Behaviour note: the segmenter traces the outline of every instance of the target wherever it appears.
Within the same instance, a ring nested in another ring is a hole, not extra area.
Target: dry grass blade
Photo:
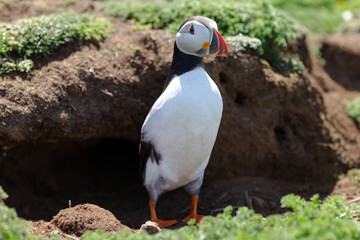
[[[355,198],[351,200],[345,202],[345,204],[356,203],[356,202],[360,202],[360,197],[356,197],[358,198]]]

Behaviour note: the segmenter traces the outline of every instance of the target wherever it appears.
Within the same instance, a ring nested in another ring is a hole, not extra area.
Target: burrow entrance
[[[70,199],[72,206],[83,203],[91,203],[96,204],[111,211],[121,220],[130,225],[137,225],[136,221],[129,220],[128,214],[124,219],[123,213],[144,208],[143,218],[147,218],[147,191],[142,187],[138,172],[139,168],[138,143],[119,139],[102,139],[83,142],[72,142],[37,144],[29,144],[13,147],[3,147],[0,162],[0,184],[11,197],[5,202],[11,207],[15,207],[19,215],[27,219],[36,220],[42,219],[48,221],[61,209],[68,207]]]

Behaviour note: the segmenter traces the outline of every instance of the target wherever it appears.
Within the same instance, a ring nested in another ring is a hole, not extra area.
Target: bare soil
[[[64,46],[49,58],[36,62],[36,69],[27,75],[15,73],[1,77],[0,86],[0,184],[11,197],[5,201],[8,206],[15,207],[20,216],[31,221],[30,233],[48,236],[52,233],[71,238],[80,236],[84,231],[102,228],[111,231],[125,229],[133,232],[149,219],[147,194],[138,177],[138,147],[141,125],[149,109],[161,92],[170,67],[174,36],[162,30],[132,31],[124,20],[108,18],[113,23],[115,31],[112,37],[100,43],[88,43],[82,47],[75,44]],[[326,62],[325,68],[308,49],[308,45],[314,43],[304,37],[293,43],[291,51],[301,57],[306,66],[302,76],[280,72],[251,52],[236,53],[230,49],[230,55],[225,58],[210,57],[205,59],[205,67],[220,89],[224,102],[224,113],[217,140],[205,177],[205,181],[200,195],[199,212],[208,215],[215,215],[228,205],[236,207],[247,206],[264,215],[285,212],[280,206],[280,198],[289,193],[295,193],[307,198],[318,192],[322,198],[340,193],[350,200],[359,197],[359,186],[346,176],[347,169],[360,167],[360,132],[353,120],[347,116],[343,102],[353,98],[359,93],[357,81],[360,41],[350,41],[348,36],[330,36],[315,42],[323,44],[322,55]],[[63,1],[0,1],[0,21],[7,22],[21,18],[59,11],[88,12],[93,15],[104,17],[99,10],[101,2],[79,1],[75,4],[67,4]],[[164,194],[158,204],[158,215],[162,218],[181,219],[188,214],[191,199],[182,189]],[[342,59],[346,59],[346,64],[338,64]],[[68,208],[70,199],[73,207]]]

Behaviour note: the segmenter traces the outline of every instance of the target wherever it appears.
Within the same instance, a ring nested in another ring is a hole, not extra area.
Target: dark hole
[[[0,184],[10,196],[6,201],[7,205],[15,208],[19,216],[31,220],[43,219],[48,221],[62,209],[68,207],[68,201],[72,200],[72,206],[85,203],[92,203],[111,211],[117,217],[126,224],[133,226],[145,222],[148,218],[147,194],[145,188],[140,184],[139,169],[138,142],[115,139],[104,139],[93,141],[27,145],[18,147],[2,152],[0,160]]]
[[[246,96],[240,92],[238,93],[237,94],[235,100],[236,103],[240,105],[244,103],[244,101],[246,98]]]
[[[285,130],[281,127],[277,126],[278,127],[275,127],[274,131],[278,142],[281,144],[286,138],[286,134]]]
[[[111,182],[125,184],[140,183],[140,178],[138,173],[139,169],[139,157],[138,155],[139,143],[127,141],[110,139],[106,139],[99,143],[94,146],[91,150],[91,158],[94,164],[94,178],[96,179],[96,183],[101,189],[105,189],[109,184]]]
[[[222,72],[220,72],[219,75],[219,80],[221,84],[227,83],[228,79],[227,81],[227,76]]]

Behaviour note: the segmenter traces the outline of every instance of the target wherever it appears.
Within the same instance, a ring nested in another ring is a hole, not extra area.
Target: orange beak
[[[225,41],[221,35],[217,30],[216,33],[218,38],[219,44],[219,50],[217,54],[215,55],[217,56],[228,55],[228,49],[226,44]]]

